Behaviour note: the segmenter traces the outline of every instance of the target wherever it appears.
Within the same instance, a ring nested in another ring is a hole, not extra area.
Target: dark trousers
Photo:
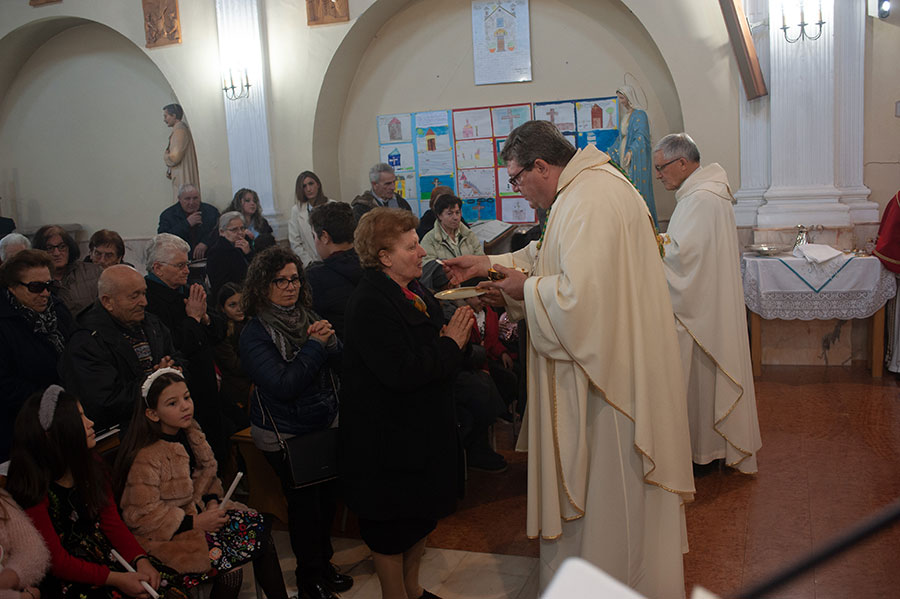
[[[330,533],[336,510],[337,481],[333,480],[298,489],[291,488],[291,475],[288,463],[281,451],[274,452],[262,452],[279,477],[288,505],[288,527],[291,546],[297,562],[296,571],[298,586],[322,581],[328,571],[333,552]]]

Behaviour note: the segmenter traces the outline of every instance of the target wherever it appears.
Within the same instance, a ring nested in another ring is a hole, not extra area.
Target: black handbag
[[[314,485],[338,478],[338,437],[339,429],[335,427],[295,436],[285,439],[279,432],[276,424],[264,402],[261,401],[258,391],[254,389],[257,400],[266,418],[271,422],[291,477],[291,488],[296,489]],[[337,391],[333,375],[329,372],[336,397]]]

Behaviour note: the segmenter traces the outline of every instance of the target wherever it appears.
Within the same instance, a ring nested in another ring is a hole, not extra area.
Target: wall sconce
[[[782,4],[782,29],[785,40],[789,43],[795,43],[803,39],[807,39],[813,41],[819,39],[822,34],[823,26],[825,23],[822,18],[822,13],[821,0],[818,3],[817,21],[813,23],[806,23],[805,7],[803,2],[799,2],[799,23],[796,25],[788,25],[788,17],[785,12],[785,6],[786,2]],[[794,27],[799,27],[798,35],[792,38],[787,32]],[[816,33],[813,35],[807,32],[807,26],[809,26],[811,31],[813,26],[817,26]],[[792,21],[797,17],[796,13],[790,17]]]
[[[235,69],[229,68],[227,75],[223,75],[223,91],[229,100],[236,100],[249,97],[250,89],[251,85],[249,81],[247,69]],[[236,81],[234,75],[236,70],[238,75]]]

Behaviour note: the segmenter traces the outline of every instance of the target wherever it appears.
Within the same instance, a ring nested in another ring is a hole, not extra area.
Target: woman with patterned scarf
[[[337,426],[338,403],[336,377],[331,368],[340,360],[341,344],[328,321],[320,319],[312,310],[311,292],[304,275],[301,259],[286,247],[274,246],[258,254],[248,268],[241,302],[244,314],[250,319],[241,334],[239,350],[242,365],[256,387],[256,391],[251,400],[251,432],[255,445],[261,450],[280,478],[288,504],[288,526],[291,545],[297,561],[296,574],[301,596],[313,599],[332,599],[335,592],[348,590],[353,584],[352,577],[338,573],[330,561],[333,553],[330,532],[336,505],[334,480],[301,488],[294,488],[289,463],[280,446],[278,437],[287,438]]]
[[[0,462],[6,461],[9,456],[14,423],[20,408],[31,394],[59,381],[57,364],[66,342],[74,329],[74,320],[65,305],[50,292],[56,289],[51,274],[53,264],[50,256],[42,250],[22,250],[0,266],[0,371]]]

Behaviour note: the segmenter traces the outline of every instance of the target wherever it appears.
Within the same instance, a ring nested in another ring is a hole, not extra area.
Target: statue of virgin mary
[[[629,85],[623,85],[616,90],[619,110],[619,119],[618,136],[607,151],[611,158],[623,168],[645,201],[656,225],[657,217],[652,185],[652,156],[649,123],[646,112],[635,106],[637,102],[634,88]]]

